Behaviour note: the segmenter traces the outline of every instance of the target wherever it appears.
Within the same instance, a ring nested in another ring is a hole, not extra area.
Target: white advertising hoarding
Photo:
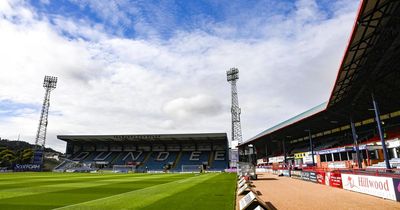
[[[272,157],[268,158],[268,162],[271,163],[277,163],[285,161],[284,160],[284,156],[275,156],[277,157]]]
[[[346,174],[342,173],[341,176],[342,177],[343,189],[367,194],[392,200],[396,200],[396,196],[392,178],[385,177],[369,176],[362,175]]]
[[[242,210],[247,208],[256,198],[255,194],[251,192],[248,193],[248,194],[241,199],[239,201],[239,209]]]
[[[329,162],[328,164],[328,168],[346,168],[346,163],[344,162]]]

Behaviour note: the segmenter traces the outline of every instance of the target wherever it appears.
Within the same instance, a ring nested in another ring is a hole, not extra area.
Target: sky
[[[226,79],[226,71],[233,67],[239,68],[238,90],[243,138],[244,142],[266,129],[328,100],[352,29],[359,4],[359,0],[218,0],[136,0],[0,0],[0,138],[20,139],[34,144],[44,95],[43,80],[45,75],[58,76],[57,88],[51,92],[51,97],[46,146],[65,152],[65,143],[57,139],[56,135],[81,134],[145,134],[223,132],[230,138],[231,119],[230,108],[231,99],[230,86]]]

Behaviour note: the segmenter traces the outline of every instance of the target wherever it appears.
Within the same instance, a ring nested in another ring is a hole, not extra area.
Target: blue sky
[[[14,116],[18,116],[24,114],[21,111],[37,112],[41,110],[40,109],[41,107],[36,104],[30,104],[20,103],[16,103],[10,100],[1,100],[0,103],[0,120],[3,118],[8,118]]]
[[[55,136],[65,134],[122,134],[224,132],[230,135],[230,87],[226,80],[226,71],[233,67],[240,68],[238,87],[244,141],[262,131],[328,100],[354,21],[359,0],[304,0],[282,1],[276,0],[254,1],[218,1],[184,0],[180,1],[76,0],[2,0],[0,7],[0,138],[16,139],[19,133],[24,140],[34,142],[44,91],[42,84],[44,75],[58,76],[58,86],[52,93],[47,138],[48,145],[63,152],[66,145]]]
[[[31,0],[30,3],[39,13],[51,20],[56,17],[61,16],[72,19],[76,21],[82,20],[91,25],[101,25],[107,33],[118,36],[135,39],[140,38],[145,39],[150,38],[169,39],[180,32],[186,32],[201,31],[211,34],[220,35],[214,27],[218,28],[229,27],[233,29],[234,34],[224,34],[228,38],[261,39],[265,38],[263,33],[254,29],[254,23],[262,27],[265,22],[283,20],[289,18],[296,10],[298,6],[294,0],[264,0],[238,1],[222,0],[218,1],[210,0],[191,0],[187,1],[181,0],[160,1],[152,0],[130,1],[126,0],[114,1],[72,0],[45,1],[41,0]],[[321,12],[320,21],[331,18],[337,7],[337,2],[327,0],[315,1],[317,9]],[[151,32],[140,27],[151,28]]]

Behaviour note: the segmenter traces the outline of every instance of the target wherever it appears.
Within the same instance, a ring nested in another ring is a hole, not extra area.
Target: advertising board
[[[39,164],[15,164],[14,167],[14,171],[41,171],[41,165]]]
[[[302,171],[296,170],[292,170],[291,172],[291,176],[292,178],[301,179],[301,175]]]
[[[271,163],[277,163],[285,161],[284,160],[284,156],[275,156],[277,157],[272,157],[268,158],[268,162]]]
[[[333,187],[342,188],[342,180],[341,173],[338,171],[331,171],[329,177],[330,177],[329,180],[329,185]]]
[[[282,171],[284,176],[290,177],[290,170],[284,170]]]
[[[396,200],[399,201],[400,201],[400,179],[398,178],[393,178],[393,184],[396,196]]]
[[[239,180],[238,187],[239,188],[241,188],[245,183],[246,185],[246,180],[244,179],[240,181]]]
[[[248,193],[248,194],[241,199],[239,201],[239,209],[242,210],[247,208],[256,198],[255,194],[251,192]]]
[[[302,171],[301,174],[301,179],[307,181],[311,180],[310,179],[310,172],[304,171]]]
[[[278,175],[278,170],[274,170],[273,169],[272,174],[277,175]]]
[[[317,182],[320,184],[325,184],[325,177],[326,175],[324,171],[318,171],[317,174]]]
[[[309,181],[312,182],[317,183],[318,182],[317,179],[317,173],[315,172],[309,172]]]
[[[243,186],[238,189],[238,193],[236,194],[241,195],[243,194],[247,191],[249,191],[249,187],[248,184],[244,184]]]
[[[329,162],[328,164],[328,168],[346,168],[346,162]]]
[[[345,174],[341,174],[343,184],[343,188],[347,190],[358,192],[384,198],[393,200],[397,200],[393,182],[393,178],[386,177],[370,176],[365,175]]]

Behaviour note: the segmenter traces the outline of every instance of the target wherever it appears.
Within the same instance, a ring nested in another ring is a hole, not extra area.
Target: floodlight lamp
[[[230,72],[233,74],[237,74],[239,72],[237,68],[230,68]]]
[[[237,68],[231,68],[231,69],[227,71],[227,75],[232,75],[240,73],[239,72]]]
[[[57,77],[51,76],[45,76],[43,84],[43,87],[48,88],[56,88],[57,81]]]
[[[239,75],[238,74],[239,72],[237,68],[231,68],[231,69],[227,71],[227,81],[233,81],[239,79]]]

